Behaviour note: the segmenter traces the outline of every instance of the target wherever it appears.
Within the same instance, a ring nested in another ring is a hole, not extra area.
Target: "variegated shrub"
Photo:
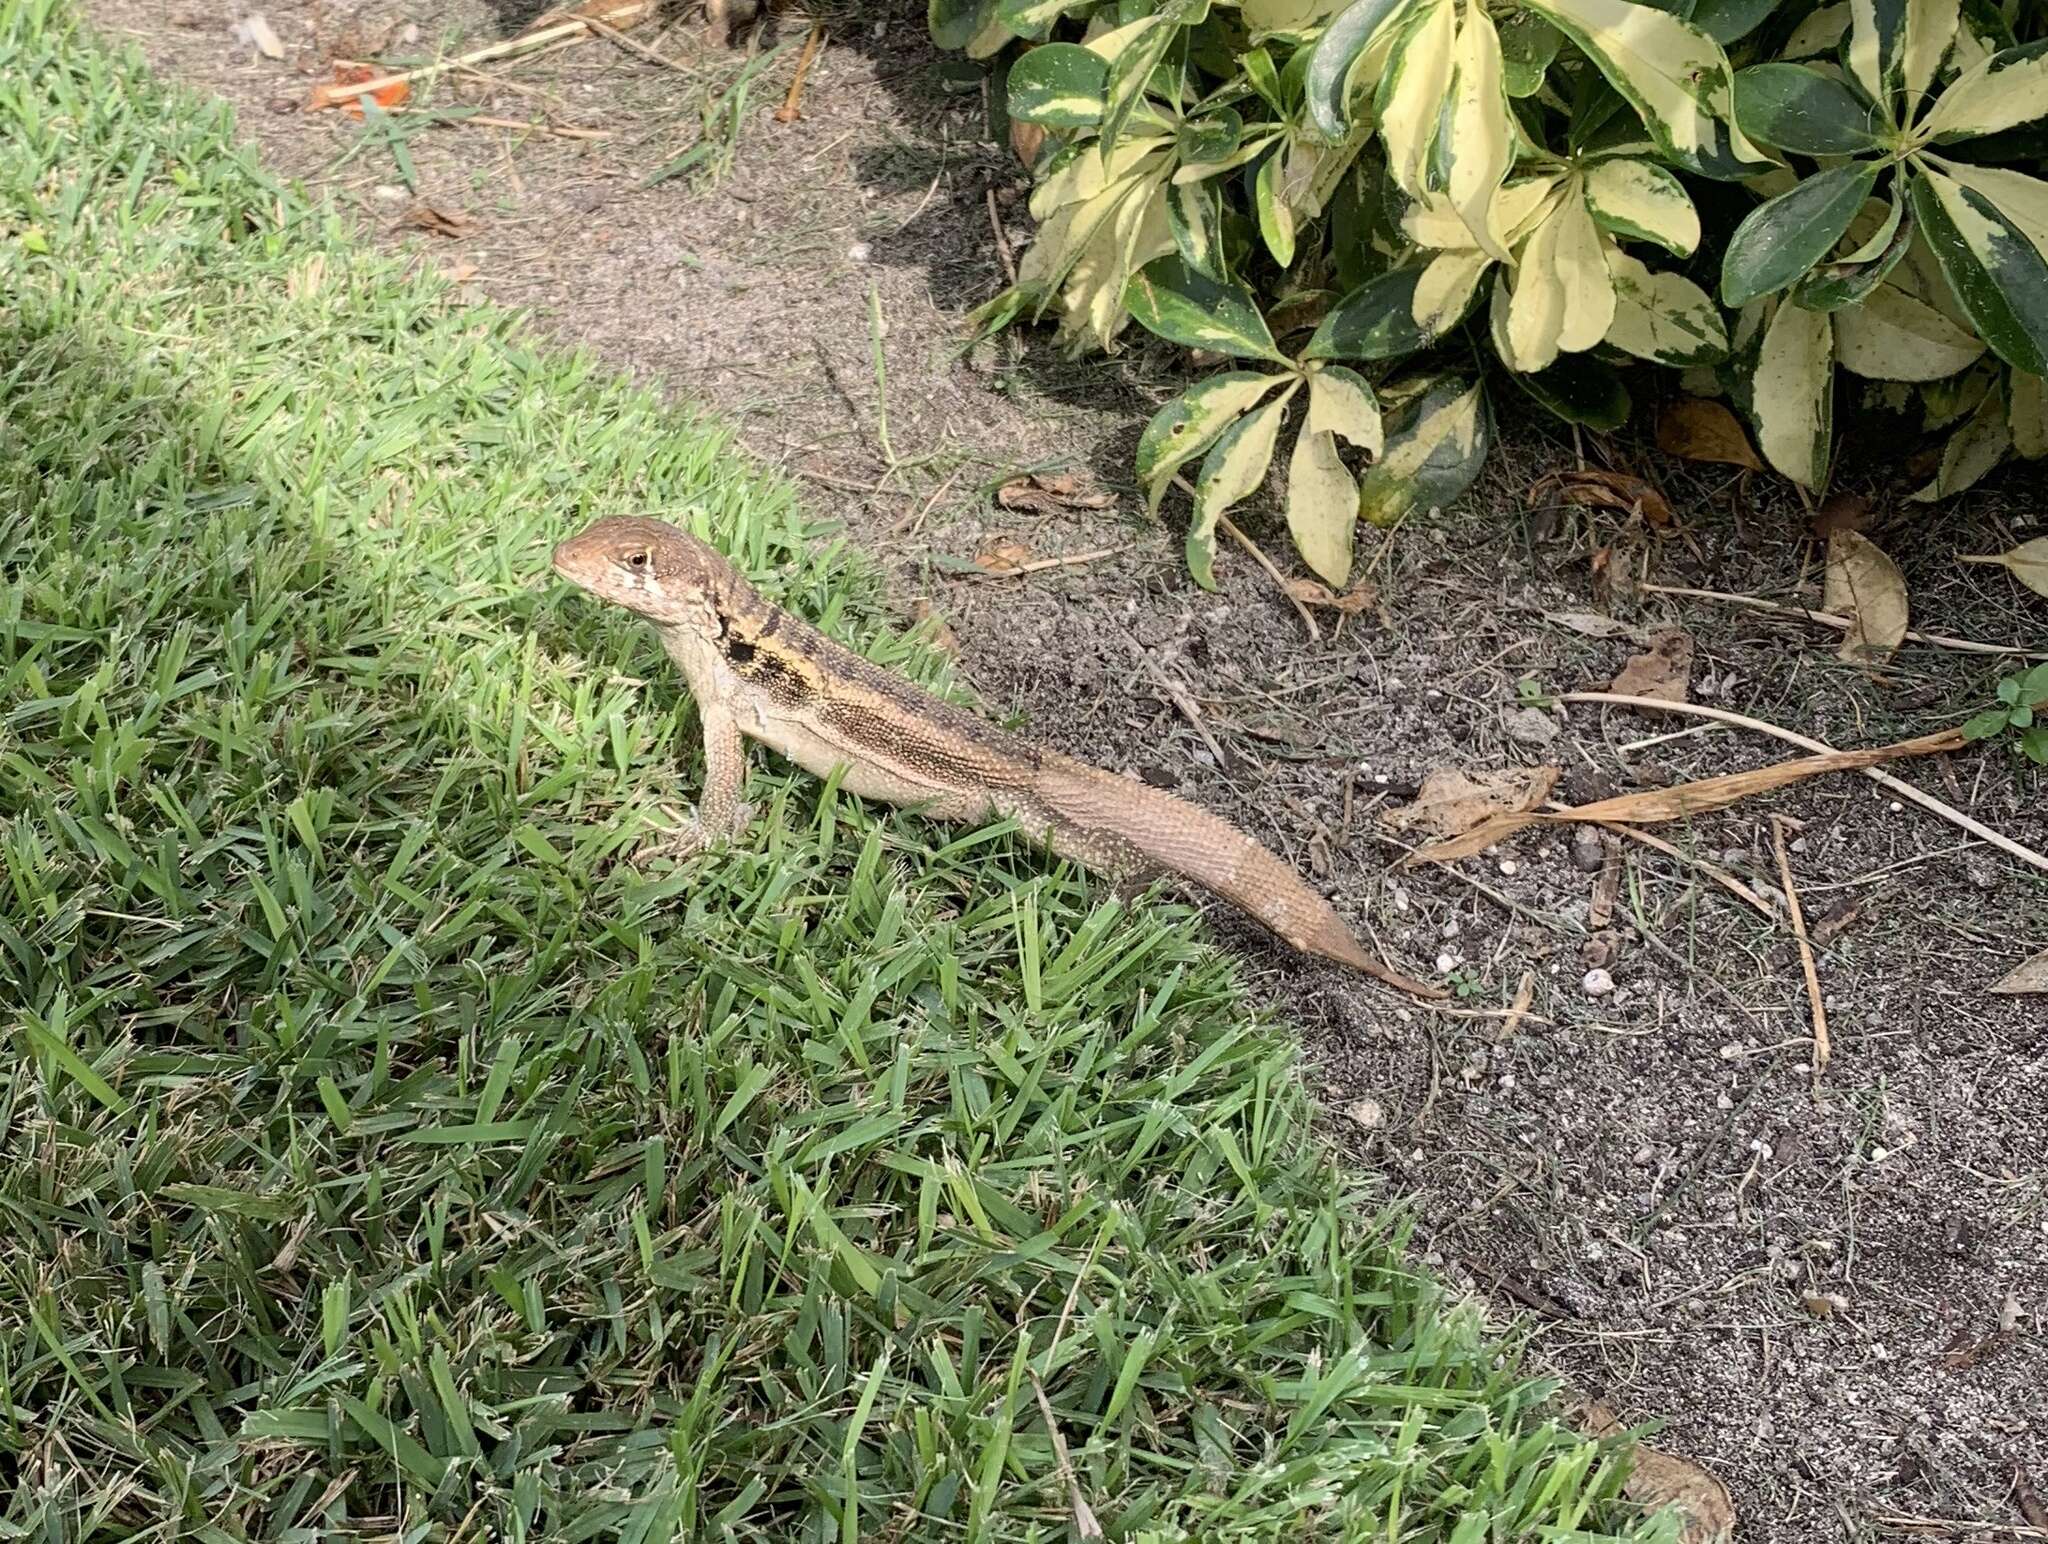
[[[1305,561],[1333,585],[1348,580],[1356,521],[1386,522],[1455,496],[1475,475],[1490,442],[1485,353],[1536,400],[1572,422],[1612,429],[1629,415],[1626,367],[1661,363],[1724,390],[1749,415],[1770,464],[1810,489],[1827,480],[1843,374],[1862,379],[1861,400],[1947,434],[1939,469],[1919,497],[1956,492],[2006,457],[2048,454],[2048,146],[2048,28],[2037,0],[1676,1],[1670,9],[1609,0],[930,0],[934,37],[992,63],[994,105],[1045,130],[1030,208],[1039,228],[1013,287],[982,311],[986,326],[1052,315],[1069,346],[1109,348],[1133,319],[1158,335],[1233,363],[1166,405],[1144,432],[1137,469],[1154,506],[1176,481],[1192,491],[1188,563],[1207,584],[1218,516],[1262,485],[1284,447],[1287,521]]]

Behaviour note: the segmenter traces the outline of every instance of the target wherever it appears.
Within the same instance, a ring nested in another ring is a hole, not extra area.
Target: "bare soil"
[[[1422,1014],[1217,916],[1262,1000],[1300,1026],[1333,1133],[1414,1205],[1427,1262],[1532,1327],[1539,1356],[1727,1479],[1746,1540],[2048,1538],[2048,1162],[2048,999],[1986,995],[1985,987],[2048,942],[2044,878],[1858,775],[1841,775],[1663,830],[1682,860],[1622,841],[1575,858],[1569,831],[1541,829],[1452,868],[1409,867],[1376,820],[1436,767],[1562,766],[1566,797],[1589,798],[1782,759],[1790,749],[1748,731],[1604,708],[1525,709],[1517,682],[1551,692],[1604,686],[1639,642],[1588,636],[1557,616],[1599,611],[1638,629],[1675,622],[1694,637],[1693,697],[1848,747],[1949,724],[1990,699],[1999,661],[1911,648],[1876,680],[1835,660],[1832,633],[1747,610],[1644,593],[1633,580],[1817,602],[1817,568],[1803,510],[1775,480],[1664,461],[1632,441],[1584,445],[1503,403],[1503,444],[1481,485],[1454,509],[1364,547],[1379,603],[1315,642],[1261,570],[1226,546],[1215,597],[1185,579],[1174,520],[1148,522],[1127,478],[1137,427],[1186,378],[1174,358],[1138,339],[1117,358],[1060,362],[1045,338],[1012,337],[962,353],[963,314],[1002,286],[993,221],[1016,248],[1029,238],[1015,159],[986,141],[979,90],[928,45],[914,7],[835,15],[794,124],[774,121],[806,22],[786,17],[730,53],[706,46],[690,17],[634,29],[666,66],[602,41],[446,76],[413,102],[611,137],[400,118],[410,174],[375,127],[296,109],[335,56],[408,62],[506,37],[533,18],[508,0],[282,2],[266,13],[288,56],[271,62],[232,38],[230,12],[191,0],[87,0],[102,31],[136,39],[161,73],[230,98],[271,165],[327,190],[372,235],[532,313],[544,328],[728,418],[754,454],[788,468],[890,568],[903,612],[949,622],[967,681],[1039,738],[1170,787],[1231,817],[1312,872],[1362,930],[1411,970],[1453,969],[1485,1016]],[[1998,551],[2043,529],[2038,471],[1929,511],[1858,451],[1849,463],[1930,627],[1983,640],[2048,648],[2048,610],[1996,569],[1955,565],[1956,551]],[[2048,789],[2009,755],[1978,749],[1897,770],[2023,844],[2048,848]],[[1792,817],[1790,865],[1819,949],[1834,1060],[1815,1075],[1806,990],[1789,930],[1706,880],[1693,860],[1717,861],[1776,904],[1770,816]],[[1579,454],[1657,477],[1680,514],[1675,532],[1524,495]],[[1002,509],[993,491],[1029,469],[1070,470],[1117,495],[1111,508]],[[1005,540],[1037,558],[1113,553],[1004,579],[977,574],[971,559]],[[1284,532],[1254,510],[1251,532],[1286,567]],[[1534,1001],[1513,1028],[1498,1014],[1528,972]],[[423,205],[455,219],[453,236],[406,222]],[[647,178],[701,143],[711,146],[682,176]],[[734,80],[776,47],[735,106]],[[1596,996],[1582,982],[1595,964],[1616,984]]]

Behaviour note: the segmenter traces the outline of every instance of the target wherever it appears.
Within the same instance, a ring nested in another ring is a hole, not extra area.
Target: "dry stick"
[[[801,94],[813,59],[824,36],[823,26],[814,24],[808,34],[795,66],[794,74],[783,104],[772,116],[776,122],[786,124],[797,122],[802,116],[799,105]]]
[[[1814,1057],[1814,1069],[1817,1074],[1826,1067],[1831,1051],[1825,1007],[1818,979],[1814,954],[1808,935],[1799,898],[1795,887],[1784,837],[1784,819],[1775,815],[1771,819],[1772,840],[1781,880],[1786,896],[1791,928],[1798,946],[1812,1018]]]
[[[1080,565],[1117,555],[1130,550],[1131,543],[1118,546],[1098,549],[1077,554],[1039,559],[1000,569],[984,569],[979,571],[991,578],[1003,578],[1016,577],[1056,568]]]
[[[986,191],[986,205],[999,259],[1009,283],[1014,286],[1018,281],[1018,273],[1000,217],[996,199],[995,189],[991,186]]]
[[[1772,736],[1819,754],[1834,754],[1831,747],[1790,730],[1726,710],[1694,704],[1608,692],[1579,692],[1560,694],[1559,701],[1613,705],[1710,718]],[[2048,858],[1986,826],[1949,805],[1877,767],[1865,767],[1861,773],[1906,800],[1913,802],[2036,869],[2048,872]]]
[[[1085,1497],[1073,1471],[1067,1446],[1039,1377],[1033,1371],[1029,1376],[1053,1446],[1057,1472],[1068,1485],[1075,1535],[1083,1540],[1099,1540],[1105,1537],[1104,1530]]]
[[[1675,846],[1647,832],[1621,822],[1597,821],[1596,825],[1603,829],[1628,838],[1667,856],[1700,870],[1716,883],[1775,922],[1775,913],[1766,901],[1723,868],[1685,853]],[[1553,802],[1546,807],[1560,810],[1567,807]]]
[[[1294,595],[1285,578],[1257,545],[1250,540],[1226,514],[1219,514],[1219,523],[1224,531],[1246,550],[1273,581],[1297,612],[1308,631],[1312,641],[1319,643],[1322,638],[1321,630],[1308,608]]]
[[[1141,669],[1161,687],[1215,757],[1218,769],[1228,773],[1235,759],[1227,755],[1209,728],[1200,708],[1185,688],[1165,674],[1151,659],[1135,636],[1125,630],[1125,635],[1138,659]]]
[[[343,86],[317,87],[304,110],[310,112],[332,107],[406,83],[430,78],[447,71],[529,50],[574,37],[593,35],[587,19],[578,18],[499,42],[457,57]]]
[[[652,47],[629,36],[608,23],[589,16],[581,16],[580,20],[593,31],[620,46],[654,63],[687,76],[692,74],[688,67],[660,53]]]
[[[1639,587],[1647,592],[1679,597],[1716,601],[1811,622],[1844,631],[1850,630],[1855,625],[1850,618],[1752,596],[1684,587],[1668,586],[1646,582]],[[1990,644],[1938,634],[1929,634],[1910,630],[1903,635],[1906,639],[1932,646],[1970,653],[2028,658],[2048,658],[2048,651],[2031,650],[2017,646]]]

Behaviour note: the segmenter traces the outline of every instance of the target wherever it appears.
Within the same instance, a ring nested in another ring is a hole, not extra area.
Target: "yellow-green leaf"
[[[1480,280],[1492,265],[1492,260],[1476,249],[1441,252],[1425,266],[1417,281],[1412,300],[1412,317],[1423,333],[1433,337],[1441,334],[1455,324],[1469,309]]]
[[[2004,131],[2048,117],[2048,40],[1998,52],[1962,73],[1949,85],[1919,128],[1924,138],[1952,141]]]
[[[1935,478],[1909,496],[1913,502],[1931,502],[1965,490],[1995,468],[2013,446],[2002,388],[1989,391],[1974,413],[1948,437]]]
[[[1708,295],[1693,282],[1674,272],[1654,272],[1625,252],[1611,248],[1607,259],[1616,297],[1614,315],[1604,341],[1635,356],[1682,368],[1719,362],[1728,354],[1728,341],[1722,316]]]
[[[1352,558],[1352,539],[1358,512],[1357,489],[1338,452],[1334,435],[1309,425],[1300,431],[1289,463],[1286,519],[1297,550],[1317,575],[1339,590],[1348,582]]]
[[[1903,92],[1908,112],[1922,101],[1957,28],[1960,0],[1850,0],[1851,19],[1848,69],[1869,98],[1879,103],[1896,123],[1904,120],[1893,104],[1895,95]]]
[[[2002,554],[1982,556],[1965,554],[1959,561],[1968,564],[1985,564],[2005,567],[2014,577],[2038,594],[2048,599],[2048,537],[2036,537]]]
[[[1849,0],[1823,6],[1809,14],[1795,28],[1778,56],[1786,61],[1834,55],[1851,22]]]
[[[1751,407],[1760,450],[1780,473],[1809,488],[1819,488],[1825,480],[1831,451],[1833,382],[1831,317],[1787,302],[1778,304],[1764,332],[1751,383]]]
[[[1394,405],[1388,417],[1386,448],[1359,485],[1358,516],[1374,526],[1392,526],[1415,507],[1447,506],[1472,483],[1485,459],[1489,438],[1482,386],[1449,375],[1395,383],[1387,392]]]
[[[1915,382],[1939,380],[1965,369],[1984,353],[1984,343],[1937,311],[1890,284],[1881,284],[1861,301],[1834,311],[1836,359],[1843,367],[1868,378]]]
[[[1194,578],[1203,588],[1214,589],[1213,562],[1215,531],[1219,516],[1254,491],[1266,478],[1285,408],[1299,387],[1295,383],[1273,401],[1240,418],[1216,442],[1206,456],[1197,479],[1192,518],[1186,542],[1186,560]]]
[[[1175,470],[1207,450],[1231,423],[1289,376],[1233,371],[1202,381],[1159,410],[1142,432],[1134,464],[1139,481],[1147,487],[1149,508],[1154,514]]]
[[[1507,359],[1516,370],[1533,371],[1548,367],[1560,352],[1578,352],[1600,342],[1614,319],[1615,295],[1605,246],[1582,197],[1569,190],[1551,215],[1525,240],[1514,272],[1506,317]]]
[[[1499,36],[1479,0],[1466,0],[1466,12],[1458,37],[1446,152],[1450,199],[1479,249],[1501,262],[1509,255],[1493,224],[1492,205],[1512,163],[1514,135],[1503,83]]]
[[[2048,455],[2048,384],[2041,376],[2016,370],[2011,373],[2008,388],[2008,421],[2015,449],[2026,459],[2039,459]]]
[[[1457,30],[1454,0],[1424,0],[1399,29],[1376,92],[1376,116],[1391,175],[1398,186],[1413,196],[1422,197],[1426,190],[1425,171],[1451,83]]]
[[[1634,159],[1613,159],[1596,164],[1586,174],[1586,202],[1595,220],[1612,234],[1652,241],[1679,256],[1689,255],[1698,244],[1701,226],[1691,199],[1676,177],[1655,163]]]
[[[1376,455],[1383,447],[1383,428],[1380,410],[1369,384],[1358,373],[1339,365],[1325,365],[1309,378],[1309,401],[1306,426],[1311,430],[1336,434],[1352,445]]]

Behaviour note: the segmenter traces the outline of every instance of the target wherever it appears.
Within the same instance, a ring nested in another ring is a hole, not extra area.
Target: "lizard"
[[[695,699],[703,737],[705,773],[696,816],[664,849],[681,857],[738,837],[748,820],[742,797],[747,739],[758,741],[819,778],[839,774],[841,787],[860,798],[913,809],[942,821],[971,823],[1006,817],[1052,853],[1126,882],[1169,870],[1248,913],[1298,951],[1349,966],[1420,999],[1448,996],[1374,959],[1356,941],[1332,906],[1283,861],[1232,825],[1187,800],[1034,744],[874,664],[767,599],[713,545],[658,519],[622,515],[603,519],[553,549],[552,568],[560,577],[649,621]]]

